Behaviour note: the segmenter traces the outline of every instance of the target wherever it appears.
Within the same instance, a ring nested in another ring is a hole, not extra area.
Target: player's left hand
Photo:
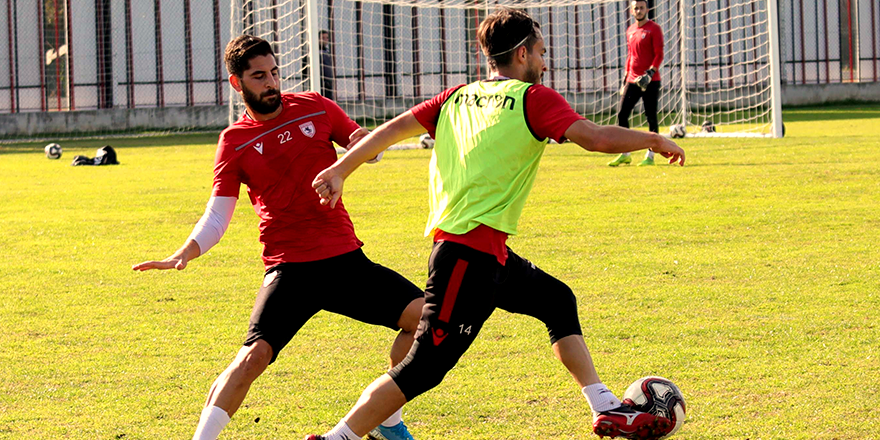
[[[355,146],[359,141],[368,135],[370,131],[363,127],[359,127],[359,128],[350,134],[348,147],[345,149],[349,150]]]
[[[652,79],[656,71],[653,69],[648,69],[645,74],[642,75],[637,78],[636,83],[643,91],[647,91],[646,90]]]
[[[320,203],[325,206],[329,204],[331,208],[335,208],[336,203],[340,198],[343,191],[344,177],[331,166],[319,173],[313,181],[312,186],[320,198]]]
[[[652,149],[656,154],[659,154],[665,158],[669,159],[669,164],[677,163],[681,166],[684,166],[685,162],[685,151],[673,141],[664,137],[660,137],[660,145]]]

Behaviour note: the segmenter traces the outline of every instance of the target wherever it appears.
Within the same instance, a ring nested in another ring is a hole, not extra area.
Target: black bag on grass
[[[105,145],[97,150],[95,158],[90,158],[86,156],[79,155],[75,156],[71,165],[73,166],[94,165],[112,165],[119,164],[115,150],[109,145]]]

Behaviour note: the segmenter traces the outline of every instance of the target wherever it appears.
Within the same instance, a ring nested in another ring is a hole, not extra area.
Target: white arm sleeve
[[[380,161],[384,153],[384,151],[378,153],[378,155],[372,159],[371,159],[365,162],[368,164],[374,164]]]
[[[210,248],[217,244],[230,224],[237,200],[237,197],[211,197],[206,207],[206,211],[194,228],[189,238],[195,241],[199,246],[201,255],[205,254]]]

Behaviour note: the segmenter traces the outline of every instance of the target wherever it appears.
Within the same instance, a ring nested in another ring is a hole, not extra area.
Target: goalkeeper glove
[[[648,69],[645,73],[637,78],[636,83],[644,92],[650,83],[652,78],[655,73],[655,69]]]

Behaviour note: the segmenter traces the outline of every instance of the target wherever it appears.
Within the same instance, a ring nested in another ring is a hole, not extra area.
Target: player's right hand
[[[681,167],[685,164],[685,151],[670,139],[661,137],[661,142],[659,147],[654,147],[652,150],[657,154],[669,159],[669,165],[678,162]]]
[[[185,259],[177,257],[170,257],[160,261],[146,261],[132,266],[132,269],[138,271],[144,271],[152,269],[166,270],[171,269],[183,270],[187,266],[187,262]]]

